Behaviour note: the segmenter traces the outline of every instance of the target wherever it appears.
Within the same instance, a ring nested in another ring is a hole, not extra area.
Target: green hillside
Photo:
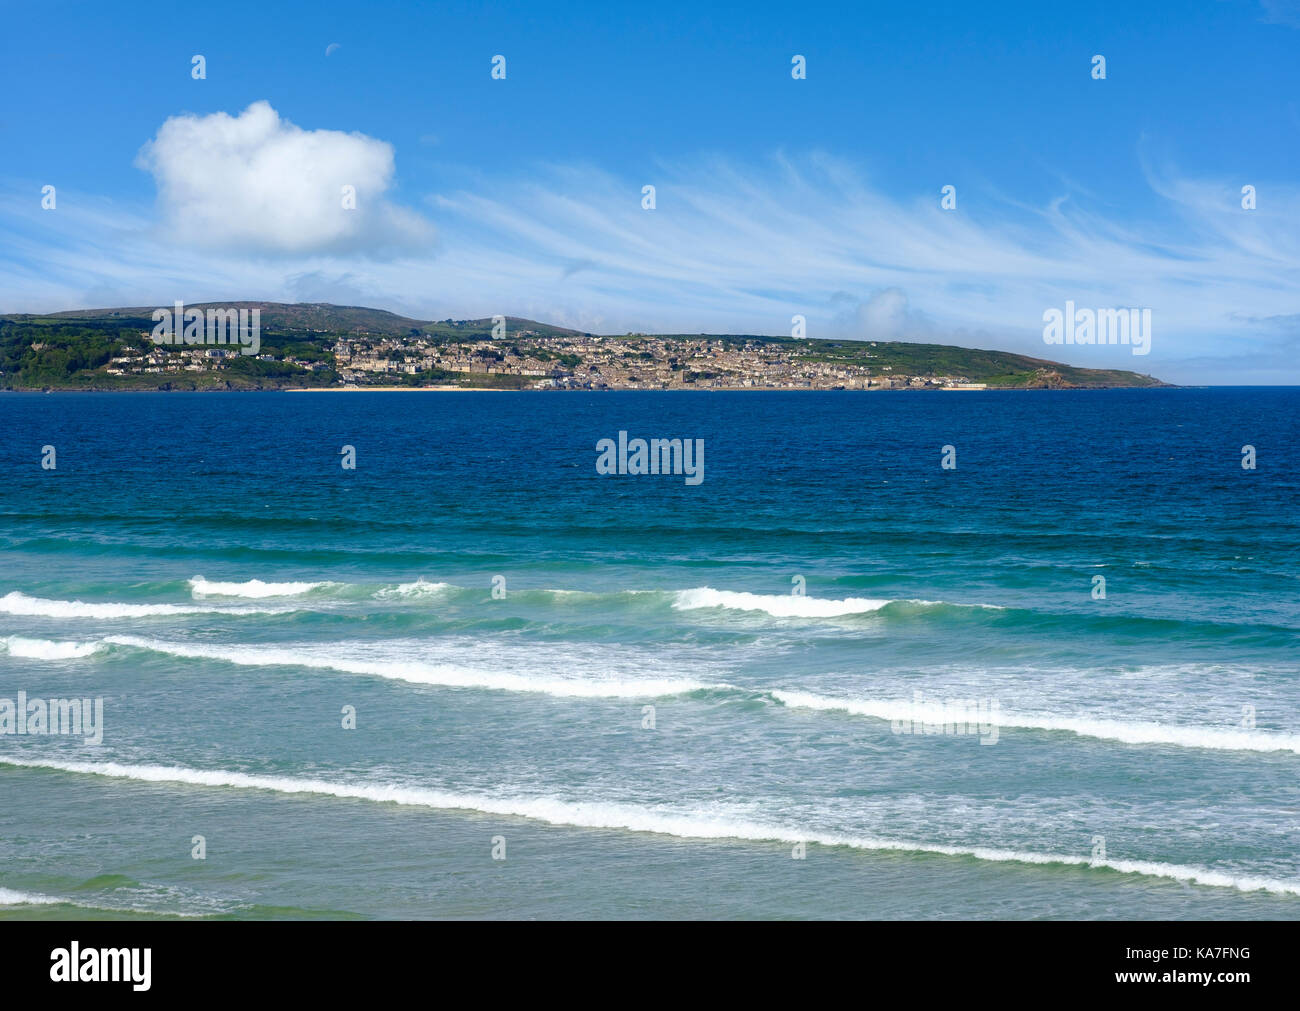
[[[416,347],[449,347],[492,340],[493,319],[423,321],[376,309],[311,303],[242,303],[196,303],[186,308],[258,308],[261,312],[261,344],[259,357],[237,355],[221,363],[220,372],[184,367],[183,349],[157,348],[146,335],[153,329],[152,307],[81,310],[51,314],[0,316],[0,390],[51,389],[264,389],[332,386],[343,382],[334,352],[339,340],[387,349],[384,353],[398,363],[423,354]],[[662,342],[705,341],[759,357],[766,346],[797,363],[864,368],[879,377],[954,377],[999,388],[1144,387],[1165,385],[1150,376],[1129,371],[1086,369],[1013,353],[929,344],[840,340],[806,340],[756,335],[673,335],[629,334],[604,338],[605,343],[640,345],[631,355],[652,359],[646,348]],[[475,355],[485,364],[460,371],[430,370],[414,375],[390,373],[395,385],[471,385],[521,387],[529,385],[518,378],[488,372],[490,360],[512,353],[573,371],[585,366],[575,348],[592,335],[517,317],[506,317],[507,337]],[[145,374],[121,374],[111,360],[161,354],[166,360]]]

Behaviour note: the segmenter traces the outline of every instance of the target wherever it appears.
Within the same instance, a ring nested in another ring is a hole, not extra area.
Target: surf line
[[[690,839],[735,839],[751,842],[791,842],[874,851],[910,852],[974,858],[988,862],[1085,867],[1211,886],[1300,896],[1300,882],[1147,860],[1109,859],[1057,853],[1037,853],[987,847],[915,842],[802,830],[750,822],[727,822],[708,817],[697,820],[693,815],[610,804],[604,818],[585,803],[539,798],[504,798],[453,794],[425,788],[276,777],[216,770],[208,771],[191,768],[20,759],[0,756],[0,766],[11,766],[155,783],[262,790],[274,793],[317,795],[445,810],[457,810],[522,818],[562,827],[623,830]]]

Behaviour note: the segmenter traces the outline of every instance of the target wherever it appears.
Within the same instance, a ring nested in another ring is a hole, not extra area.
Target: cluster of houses
[[[594,389],[822,389],[983,388],[960,377],[925,377],[893,375],[889,365],[874,369],[856,362],[815,359],[797,347],[755,340],[723,340],[715,337],[628,335],[624,337],[572,336],[530,339],[525,331],[502,339],[447,343],[425,338],[367,340],[356,338],[339,339],[333,348],[337,369],[344,383],[363,385],[394,374],[415,375],[432,371],[521,377],[532,388]],[[873,357],[867,351],[857,357]]]
[[[159,374],[178,371],[202,371],[220,367],[227,355],[238,354],[237,349],[233,351],[222,348],[192,348],[180,350],[162,349],[143,351],[127,348],[118,356],[111,359],[104,370],[110,375]]]
[[[144,350],[126,348],[117,356],[109,360],[104,371],[110,375],[156,374],[173,373],[177,371],[196,372],[223,370],[231,359],[240,357],[239,347],[199,347],[161,347]],[[292,357],[282,359],[270,354],[258,354],[255,359],[266,362],[281,362],[310,371],[328,370],[328,365]]]
[[[519,377],[521,386],[543,389],[889,389],[912,388],[983,389],[962,376],[911,376],[894,374],[890,366],[863,364],[875,356],[866,348],[843,360],[825,354],[813,355],[797,345],[704,336],[544,336],[525,330],[497,339],[448,341],[425,335],[395,337],[352,335],[336,339],[331,349],[340,384],[351,386],[382,385],[398,377],[427,375],[432,383],[448,374]],[[147,347],[143,350],[127,349],[107,364],[109,375],[222,370],[239,349],[212,347],[178,348]],[[256,358],[318,372],[329,368],[330,364],[260,353]]]

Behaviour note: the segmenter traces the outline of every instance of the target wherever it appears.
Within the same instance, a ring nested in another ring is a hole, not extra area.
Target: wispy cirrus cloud
[[[594,169],[562,167],[506,188],[462,190],[433,202],[460,282],[469,285],[496,268],[517,281],[514,294],[561,312],[567,302],[604,305],[611,328],[650,325],[786,333],[792,313],[804,314],[813,335],[917,339],[983,338],[1041,354],[1041,312],[1070,299],[1081,305],[1152,308],[1159,327],[1156,348],[1164,359],[1226,350],[1225,341],[1244,343],[1267,336],[1244,319],[1295,313],[1300,275],[1300,190],[1260,182],[1259,210],[1243,210],[1239,187],[1147,171],[1152,211],[1148,221],[1118,219],[1093,202],[1063,196],[1037,208],[979,193],[964,194],[956,212],[939,209],[938,193],[905,201],[889,197],[842,161],[821,154],[798,161],[778,156],[758,170],[714,160],[657,172],[657,210],[641,210],[638,186]],[[588,265],[557,286],[554,272],[568,262]],[[1109,349],[1118,364],[1125,352]]]

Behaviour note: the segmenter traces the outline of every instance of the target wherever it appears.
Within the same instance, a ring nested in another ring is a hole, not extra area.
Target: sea
[[[1167,389],[971,392],[449,392],[2,394],[0,405],[0,917],[22,919],[1298,919],[1300,911],[1300,388]],[[672,443],[654,445],[658,473],[640,473],[637,440],[683,440],[700,480],[682,470]],[[598,469],[601,445],[623,446],[628,466]]]

